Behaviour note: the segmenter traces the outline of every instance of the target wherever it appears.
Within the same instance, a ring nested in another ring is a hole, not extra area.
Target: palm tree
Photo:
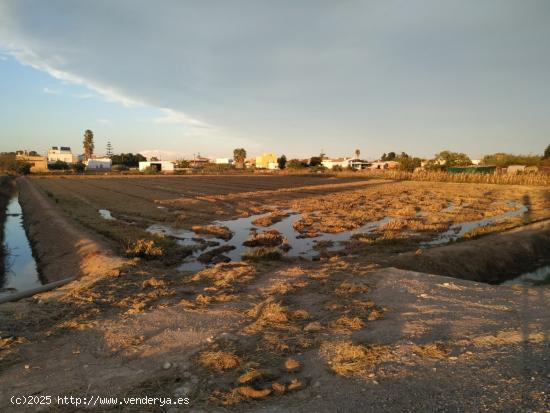
[[[113,149],[112,145],[110,141],[108,141],[106,147],[106,155],[107,157],[111,157],[113,154]]]
[[[243,148],[238,148],[234,149],[233,154],[234,160],[238,167],[241,168],[244,166],[244,163],[246,159],[247,153],[245,149]]]
[[[86,160],[90,159],[92,157],[94,149],[93,136],[94,138],[93,133],[91,130],[87,129],[84,133],[84,138],[83,142],[84,150],[84,155]]]
[[[360,154],[360,150],[358,149],[355,150],[356,159],[359,159]]]

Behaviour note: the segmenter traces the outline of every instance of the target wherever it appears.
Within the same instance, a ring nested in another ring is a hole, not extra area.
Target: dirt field
[[[78,240],[89,240],[99,247],[78,255],[72,266],[79,267],[80,279],[56,291],[1,306],[0,409],[15,412],[8,400],[11,394],[189,397],[194,411],[547,411],[549,405],[550,369],[548,288],[497,286],[391,268],[395,262],[404,268],[419,262],[424,273],[435,267],[441,274],[447,267],[440,261],[458,251],[477,262],[466,271],[482,273],[490,263],[482,259],[485,248],[498,240],[503,255],[520,245],[535,258],[549,258],[547,241],[550,198],[546,187],[537,187],[327,178],[323,177],[233,176],[223,177],[34,178],[22,186],[25,211],[31,211],[37,249],[60,248],[69,255]],[[194,254],[193,247],[170,235],[159,236],[145,230],[158,223],[207,237],[200,242],[218,242],[217,249],[239,237],[212,222],[265,213],[257,219],[257,229],[246,242],[270,253],[254,255],[258,260],[219,262],[195,271],[178,271],[178,264]],[[284,235],[260,230],[282,221],[290,209],[292,228],[301,242],[363,228],[371,222],[384,221],[365,232],[354,232],[335,249],[327,242],[314,245],[319,255],[313,261],[284,254]],[[39,238],[55,218],[65,220],[71,236]],[[101,406],[92,411],[189,411],[189,408]],[[113,255],[123,256],[116,271],[94,271],[93,264]],[[449,233],[457,224],[489,219],[487,226]],[[430,243],[448,233],[457,237],[445,246]],[[41,270],[49,272],[55,263],[44,258]],[[115,220],[102,218],[99,209],[108,209]],[[81,411],[74,407],[54,407],[50,411]],[[46,219],[35,213],[41,208],[49,210]],[[528,243],[535,239],[544,246],[537,249]]]

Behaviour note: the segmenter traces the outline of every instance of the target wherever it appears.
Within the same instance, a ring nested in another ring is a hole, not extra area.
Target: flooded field
[[[105,236],[126,251],[142,255],[135,243],[141,240],[149,240],[156,256],[183,271],[194,271],[222,262],[229,262],[299,258],[314,260],[332,255],[372,256],[398,253],[423,248],[429,248],[505,230],[550,217],[549,200],[544,188],[500,185],[386,181],[378,179],[293,176],[179,177],[77,178],[69,179],[35,178],[33,182],[71,216],[85,226]]]

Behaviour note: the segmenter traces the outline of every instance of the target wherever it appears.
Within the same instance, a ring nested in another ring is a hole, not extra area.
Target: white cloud
[[[42,89],[43,93],[57,95],[61,93],[60,91],[55,89],[51,89],[47,87],[45,87]]]

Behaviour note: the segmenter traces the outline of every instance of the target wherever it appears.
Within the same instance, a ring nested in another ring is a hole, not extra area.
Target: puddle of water
[[[455,203],[453,202],[448,202],[448,206],[441,210],[441,212],[446,213],[452,212],[456,207]]]
[[[102,218],[108,220],[114,220],[116,219],[112,216],[110,211],[106,209],[99,209],[98,211]]]
[[[23,225],[23,221],[22,210],[18,200],[18,196],[14,196],[10,201],[7,207],[5,224],[4,229],[4,246],[7,252],[5,259],[5,270],[3,279],[0,280],[0,296],[6,296],[16,292],[20,292],[38,287],[42,284],[39,277],[37,266],[32,254],[32,250]]]
[[[511,280],[504,282],[503,285],[531,285],[536,284],[547,279],[550,275],[550,264],[545,266],[541,267],[536,270],[535,271],[523,274]]]
[[[333,243],[327,250],[333,252],[340,250],[343,242],[348,241],[354,234],[369,233],[393,219],[392,217],[385,217],[379,220],[369,222],[357,229],[335,233],[321,233],[313,238],[301,238],[301,234],[293,229],[293,223],[300,219],[302,215],[292,211],[286,211],[287,216],[281,220],[267,227],[262,227],[252,224],[254,220],[269,215],[262,214],[230,220],[213,222],[213,224],[226,227],[233,233],[233,237],[227,241],[210,236],[183,229],[177,229],[158,224],[150,226],[147,230],[152,233],[170,236],[177,239],[178,244],[185,246],[197,247],[191,256],[178,268],[183,271],[197,271],[209,265],[198,262],[197,259],[200,255],[220,246],[230,246],[235,248],[223,254],[232,261],[240,261],[243,253],[248,250],[253,249],[242,244],[249,239],[253,231],[262,232],[270,230],[276,230],[284,236],[291,248],[282,254],[288,257],[301,257],[312,260],[320,255],[315,249],[316,244],[322,241],[329,241]],[[527,211],[527,207],[522,206],[517,209],[501,215],[476,221],[453,225],[449,230],[433,240],[422,245],[437,245],[444,244],[463,236],[466,232],[479,227],[489,225],[512,217],[521,215]],[[449,211],[453,210],[455,205],[451,202],[445,210]],[[215,240],[215,245],[206,246],[206,243]],[[420,210],[417,215],[424,216]],[[516,207],[515,203],[509,204]]]
[[[507,219],[520,216],[524,214],[528,211],[528,206],[520,205],[514,202],[509,202],[508,205],[516,208],[517,209],[499,215],[474,221],[470,221],[453,225],[445,232],[433,240],[423,243],[424,246],[433,246],[445,244],[463,237],[466,233],[472,230],[501,222]]]
[[[300,233],[294,230],[293,223],[300,219],[302,215],[291,211],[285,211],[288,215],[281,220],[267,227],[261,227],[251,223],[255,220],[268,214],[262,214],[225,221],[215,221],[213,224],[226,227],[233,233],[233,237],[227,241],[215,238],[207,238],[203,235],[188,230],[176,229],[157,224],[149,227],[148,232],[174,237],[180,245],[200,247],[201,242],[215,240],[217,245],[203,249],[197,249],[178,269],[182,271],[197,271],[209,265],[197,261],[198,256],[220,246],[231,246],[235,248],[223,254],[232,261],[240,261],[243,253],[253,248],[244,246],[243,243],[248,240],[253,231],[261,232],[271,230],[276,230],[286,237],[287,241],[291,248],[282,254],[288,257],[302,257],[308,259],[313,259],[320,254],[314,248],[319,241],[332,241],[334,245],[328,248],[329,251],[336,251],[341,248],[340,242],[348,241],[353,234],[369,232],[392,219],[387,217],[377,221],[369,222],[358,229],[336,233],[322,233],[313,238],[301,238]]]

